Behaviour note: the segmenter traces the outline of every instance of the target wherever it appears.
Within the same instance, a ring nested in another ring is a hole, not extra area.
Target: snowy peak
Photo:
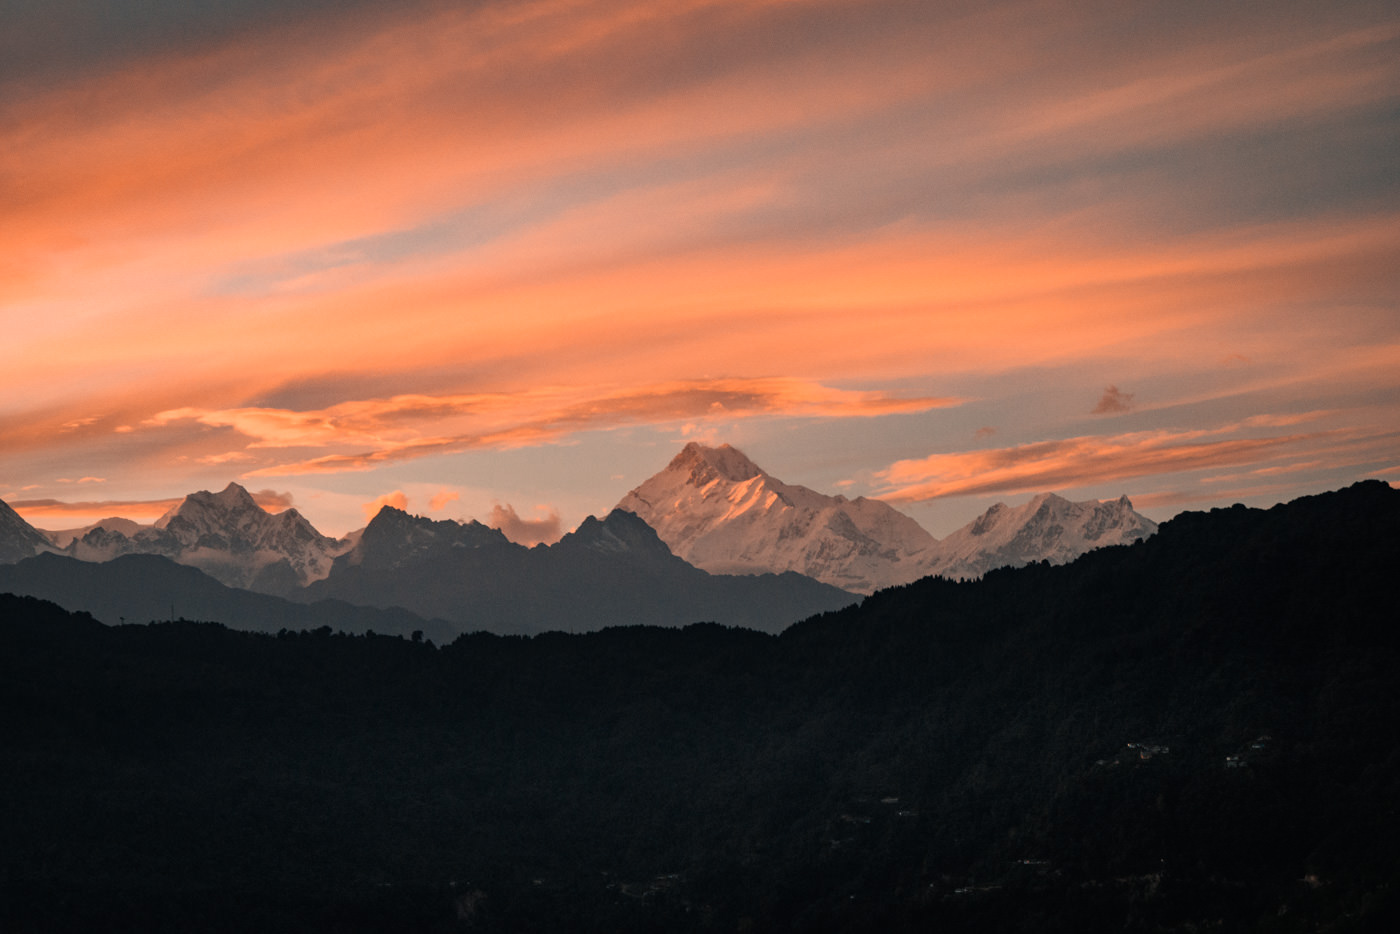
[[[265,511],[243,487],[232,482],[220,492],[201,491],[190,494],[150,526],[133,529],[113,523],[100,523],[69,544],[64,551],[81,560],[104,561],[126,554],[160,554],[186,565],[196,566],[226,585],[280,594],[325,577],[335,556],[348,548],[351,543],[322,535],[294,508],[275,515]]]
[[[710,447],[691,442],[665,468],[625,496],[616,507],[639,515],[679,557],[711,573],[740,574],[793,571],[854,592],[864,592],[912,579],[915,559],[936,542],[913,520],[879,501],[823,495],[801,486],[787,484],[767,473],[740,451],[728,445]]]
[[[1157,524],[1136,512],[1126,494],[1117,500],[1073,502],[1053,493],[1041,493],[1017,508],[998,502],[973,522],[945,538],[925,563],[925,572],[952,578],[973,578],[997,567],[1018,566],[1044,560],[1056,564],[1068,562],[1091,549],[1108,545],[1125,544],[1151,536],[1156,530]]]
[[[635,513],[651,526],[676,555],[711,573],[731,574],[794,571],[859,594],[908,582],[933,573],[956,578],[977,577],[994,567],[1022,565],[1037,561],[1066,562],[1095,547],[1135,541],[1153,534],[1157,525],[1134,511],[1130,500],[1073,502],[1055,493],[1041,493],[1017,508],[998,503],[977,519],[939,543],[913,520],[878,500],[826,495],[774,478],[736,448],[690,443],[662,470],[625,496],[616,507]]]
[[[701,488],[715,481],[742,482],[766,475],[763,470],[741,452],[728,444],[723,444],[718,447],[710,447],[694,442],[689,442],[667,467],[664,473],[684,476],[687,484]]]
[[[154,522],[155,528],[168,529],[173,524],[187,535],[235,529],[249,529],[264,526],[263,517],[269,516],[243,487],[232,482],[219,493],[200,491],[188,495],[177,505]]]

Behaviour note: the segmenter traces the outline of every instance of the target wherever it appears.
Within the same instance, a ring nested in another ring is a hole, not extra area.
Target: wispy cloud
[[[29,521],[41,522],[71,518],[90,519],[118,516],[139,521],[150,521],[158,518],[181,503],[184,497],[158,499],[128,500],[69,501],[52,498],[22,499],[7,503]],[[291,493],[264,489],[249,492],[255,502],[264,509],[275,513],[294,506],[294,498]]]
[[[852,418],[928,411],[939,402],[856,396],[830,387],[942,386],[1037,369],[1082,373],[1071,392],[1080,417],[1111,379],[1134,384],[1100,396],[1095,412],[1141,428],[1147,408],[1244,397],[1264,384],[1319,407],[1400,392],[1394,261],[1400,242],[1394,111],[1400,100],[1400,18],[1384,4],[1338,0],[1289,13],[1241,4],[883,3],[854,0],[521,0],[509,3],[328,4],[186,4],[153,17],[80,2],[26,14],[0,38],[0,298],[7,329],[0,350],[0,474],[105,475],[114,489],[149,490],[138,477],[157,465],[171,486],[235,465],[255,476],[364,470],[434,454],[561,442],[576,432],[650,424],[707,436],[739,418]],[[1031,426],[995,410],[977,417],[1009,438],[1063,445],[1068,415],[1043,415]],[[1246,436],[1174,441],[1224,458]],[[296,400],[281,389],[337,380],[337,392]],[[1126,461],[1089,444],[1054,456]],[[1013,446],[1023,473],[1042,455]],[[1375,402],[1372,431],[1394,413]],[[719,379],[728,374],[769,374],[771,381]]]
[[[74,517],[101,517],[118,516],[139,520],[154,520],[179,504],[184,497],[169,499],[137,500],[67,501],[49,498],[18,500],[8,503],[28,521],[37,522]]]
[[[352,401],[319,410],[248,408],[226,410],[176,409],[156,414],[146,424],[157,427],[190,420],[209,426],[231,428],[248,438],[249,449],[359,447],[363,450],[336,453],[259,468],[246,476],[264,476],[366,469],[380,464],[480,448],[506,448],[555,443],[576,432],[646,424],[667,424],[697,419],[729,421],[764,416],[809,417],[864,417],[917,412],[958,404],[954,398],[901,397],[882,392],[838,389],[791,377],[670,382],[626,390],[546,389],[525,392],[434,396],[418,395]]]
[[[1106,389],[1098,402],[1093,409],[1091,414],[1115,414],[1131,411],[1133,404],[1134,394],[1122,392],[1114,385],[1110,385]]]
[[[1082,436],[991,449],[940,454],[897,462],[876,475],[882,486],[880,497],[897,502],[916,502],[963,495],[1008,494],[1081,487],[1120,482],[1131,478],[1252,465],[1260,477],[1282,470],[1264,466],[1280,456],[1331,449],[1343,449],[1360,441],[1375,449],[1395,446],[1393,434],[1369,435],[1341,429],[1297,434],[1247,435],[1246,429],[1282,420],[1264,418],[1212,429],[1147,431],[1105,436]]]

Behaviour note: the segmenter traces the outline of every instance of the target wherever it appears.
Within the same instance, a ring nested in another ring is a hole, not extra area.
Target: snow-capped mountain
[[[88,525],[76,528],[60,530],[40,530],[58,549],[65,549],[73,542],[80,539],[92,530],[99,528],[119,532],[129,537],[133,536],[143,529],[152,527],[132,520],[120,517],[109,517]]]
[[[909,517],[878,500],[826,495],[775,479],[734,447],[688,444],[663,470],[626,495],[616,507],[634,512],[650,524],[677,555],[713,573],[750,573],[794,571],[853,592],[865,593],[935,574],[953,578],[976,577],[995,567],[1018,566],[1037,561],[1066,562],[1093,548],[1134,541],[1152,535],[1157,525],[1134,511],[1127,497],[1111,502],[1072,502],[1053,494],[1041,494],[1020,508],[997,504],[980,518],[939,542]]]
[[[43,534],[28,523],[7,504],[0,500],[0,564],[14,563],[33,556],[40,553],[53,550],[50,542]]]
[[[877,500],[826,495],[773,478],[731,445],[711,447],[691,442],[663,470],[626,495],[616,507],[639,515],[678,556],[712,573],[754,573],[794,571],[853,592],[865,593],[921,577],[924,558],[938,542],[912,519]]]
[[[293,508],[274,515],[264,511],[244,488],[232,482],[220,493],[201,491],[188,496],[150,526],[141,526],[132,531],[130,524],[100,523],[69,543],[64,552],[84,561],[106,561],[125,554],[158,554],[202,570],[226,585],[272,593],[284,593],[328,575],[333,559],[353,543],[323,536]]]
[[[1052,493],[1043,493],[1017,508],[999,502],[973,522],[943,539],[924,564],[924,573],[954,579],[975,578],[996,567],[1016,567],[1043,560],[1056,564],[1067,563],[1093,548],[1134,542],[1152,536],[1158,525],[1135,511],[1126,494],[1115,501],[1072,502]]]

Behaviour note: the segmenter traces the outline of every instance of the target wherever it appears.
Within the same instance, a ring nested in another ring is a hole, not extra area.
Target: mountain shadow
[[[156,555],[131,554],[98,564],[48,552],[0,568],[0,591],[46,599],[73,611],[87,612],[106,624],[135,623],[181,618],[218,622],[234,629],[274,633],[281,629],[316,629],[323,626],[352,633],[374,632],[407,635],[417,631],[431,639],[447,643],[459,633],[456,627],[440,619],[426,619],[402,609],[355,606],[337,599],[300,603],[226,586],[198,569]]]
[[[304,589],[306,599],[332,597],[358,604],[383,607],[400,606],[419,614],[451,620],[462,630],[524,635],[552,630],[583,632],[614,625],[677,625],[705,621],[775,632],[806,616],[846,606],[858,599],[854,595],[794,573],[747,576],[711,575],[676,557],[647,524],[630,512],[615,510],[602,520],[592,517],[552,546],[523,547],[508,541],[502,533],[475,522],[432,521],[387,506],[369,523],[355,548],[335,559],[328,576]]]

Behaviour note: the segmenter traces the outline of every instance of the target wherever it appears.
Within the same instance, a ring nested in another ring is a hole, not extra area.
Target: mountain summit
[[[1068,563],[1089,550],[1110,545],[1126,544],[1152,536],[1158,524],[1136,512],[1126,494],[1117,500],[1073,502],[1052,493],[1042,493],[1017,508],[998,502],[975,521],[944,538],[925,566],[925,573],[956,579],[977,577],[996,567],[1020,566],[1044,560],[1054,564]]]
[[[403,607],[422,616],[443,618],[467,631],[526,634],[565,629],[581,631],[624,625],[674,626],[703,620],[775,632],[800,618],[849,605],[851,594],[798,575],[725,576],[709,574],[679,559],[641,518],[627,511],[614,510],[602,519],[590,517],[554,544],[528,548],[510,541],[499,531],[476,522],[436,521],[384,506],[362,533],[359,544],[335,559],[329,574],[301,592],[304,599],[334,598],[372,607]]]
[[[731,445],[711,447],[691,442],[660,472],[626,495],[616,507],[634,512],[652,526],[675,554],[712,573],[750,573],[794,571],[853,592],[865,593],[935,574],[953,578],[975,578],[995,567],[1023,565],[1043,560],[1063,564],[1094,548],[1150,537],[1157,525],[1134,511],[1127,496],[1111,502],[1072,502],[1052,493],[1041,494],[1019,508],[998,503],[972,523],[939,542],[912,519],[878,500],[829,496],[776,479]]]
[[[937,542],[912,519],[877,500],[826,495],[773,478],[740,451],[726,444],[714,448],[691,442],[663,470],[626,495],[616,507],[640,515],[678,556],[712,573],[754,573],[794,571],[853,592],[865,593],[920,577],[920,560]]]
[[[335,556],[348,548],[350,543],[321,535],[295,508],[271,515],[241,486],[232,482],[221,492],[200,491],[189,495],[150,526],[126,531],[100,523],[69,544],[64,552],[82,560],[105,561],[126,554],[160,554],[182,564],[197,567],[226,585],[282,595],[326,576]]]

